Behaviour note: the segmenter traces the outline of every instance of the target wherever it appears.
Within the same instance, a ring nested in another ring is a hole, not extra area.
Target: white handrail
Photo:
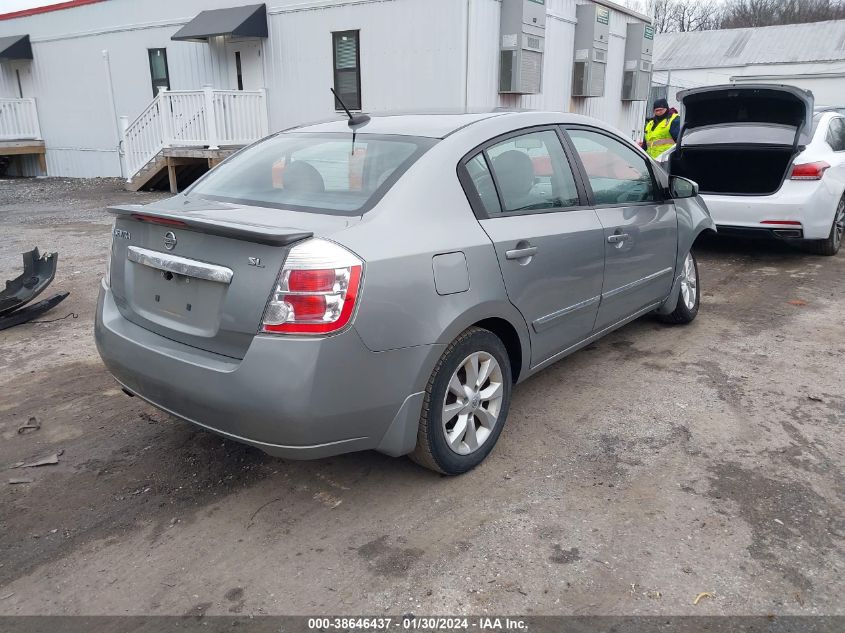
[[[35,98],[0,98],[0,140],[38,140],[42,139],[37,113]]]
[[[217,148],[222,145],[246,145],[267,135],[268,126],[266,94],[264,90],[253,91],[219,90],[207,87],[201,90],[161,91],[139,116],[126,127],[123,139],[123,146],[128,180],[132,177],[165,148],[176,146]]]

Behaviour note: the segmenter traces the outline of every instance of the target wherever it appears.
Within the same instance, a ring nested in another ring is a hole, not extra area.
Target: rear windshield
[[[340,215],[359,215],[372,208],[399,178],[437,140],[410,136],[357,134],[353,140],[352,132],[331,134],[287,133],[273,136],[239,153],[212,171],[188,191],[187,195],[227,202]]]

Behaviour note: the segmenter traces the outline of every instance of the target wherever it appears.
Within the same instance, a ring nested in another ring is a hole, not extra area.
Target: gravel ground
[[[91,332],[96,296],[109,238],[108,204],[152,201],[161,195],[124,192],[117,180],[0,180],[0,279],[18,275],[19,253],[33,247],[59,251],[59,271],[50,290],[70,290],[71,296],[44,319],[75,313],[79,318],[15,327],[0,335],[0,614],[323,614],[327,613],[720,614],[844,614],[845,520],[843,357],[845,346],[845,253],[835,258],[811,257],[777,244],[722,241],[705,244],[698,250],[704,294],[700,318],[689,327],[667,327],[647,317],[629,325],[519,386],[499,445],[483,466],[460,478],[441,478],[404,460],[367,452],[313,462],[287,462],[195,429],[119,392],[97,357]],[[13,464],[63,450],[58,465],[8,471]],[[34,415],[42,429],[21,435],[16,430]],[[7,485],[12,477],[32,477],[30,484]],[[713,594],[693,605],[699,592]]]

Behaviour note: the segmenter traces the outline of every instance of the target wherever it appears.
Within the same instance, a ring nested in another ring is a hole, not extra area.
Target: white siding
[[[47,149],[47,166],[49,175],[80,177],[121,176],[115,115],[137,116],[149,103],[152,96],[147,48],[166,48],[172,89],[200,87],[205,84],[217,84],[225,73],[216,54],[219,44],[172,42],[169,37],[203,8],[232,6],[225,0],[204,0],[200,2],[170,2],[163,0],[146,0],[143,4],[126,0],[111,1],[14,20],[0,22],[0,35],[30,33],[34,60],[22,70],[23,95],[36,97],[39,118]],[[109,96],[103,51],[107,51],[114,90],[114,106]],[[8,83],[0,73],[0,91],[9,92]],[[12,84],[10,96],[17,96],[17,82]],[[0,67],[11,68],[10,63],[1,63]],[[153,23],[149,16],[159,17]]]
[[[16,81],[13,70],[10,64],[6,63],[0,63],[0,98],[16,98],[20,96],[18,93]]]
[[[416,0],[374,1],[373,0],[311,10],[293,9],[271,9],[269,19],[270,37],[265,46],[265,68],[268,81],[271,129],[281,129],[304,122],[335,117],[333,98],[329,90],[333,85],[332,48],[331,32],[360,29],[362,108],[368,111],[393,111],[451,109],[463,107],[464,11],[465,3],[452,0]]]
[[[644,104],[623,104],[620,99],[625,23],[637,19],[612,9],[612,32],[605,98],[571,99],[571,83],[576,0],[547,0],[548,19],[542,95],[499,96],[498,85],[500,0],[269,0],[268,5],[269,38],[263,42],[264,75],[268,94],[271,131],[336,116],[329,87],[333,85],[331,31],[360,29],[363,109],[371,112],[490,109],[498,106],[582,112],[602,119],[633,136],[642,128]],[[172,89],[197,89],[205,85],[230,88],[225,41],[216,37],[209,43],[174,42],[169,38],[200,11],[242,4],[248,0],[113,0],[0,23],[0,36],[30,33],[35,58],[23,80],[25,96],[35,96],[47,149],[48,173],[58,176],[116,176],[120,174],[116,115],[137,116],[152,100],[147,48],[166,48]],[[0,96],[17,96],[17,86],[8,63],[0,63]],[[114,106],[109,96],[103,50],[108,51],[114,94]]]
[[[672,70],[671,75],[666,71],[654,72],[654,84],[664,85],[669,81],[671,85],[669,92],[669,102],[677,108],[677,92],[687,88],[723,84],[735,81],[739,83],[773,83],[791,85],[814,92],[815,103],[822,105],[845,105],[845,65],[841,62],[820,62],[818,63],[795,63],[751,65],[736,67],[703,68]]]
[[[571,98],[576,10],[576,5],[584,3],[573,0],[547,0],[546,45],[542,86],[542,93],[535,95],[498,95],[499,18],[501,7],[499,0],[472,0],[470,48],[469,107],[486,108],[497,107],[574,112],[598,118],[614,126],[631,138],[640,138],[645,117],[645,102],[621,102],[622,74],[627,23],[635,22],[636,18],[611,9],[611,35],[604,97],[584,98]]]
[[[603,98],[573,98],[573,111],[600,119],[613,125],[630,138],[641,140],[645,116],[645,102],[625,102],[621,101],[625,46],[627,24],[635,19],[617,11],[611,11],[609,48],[605,82],[605,93]]]

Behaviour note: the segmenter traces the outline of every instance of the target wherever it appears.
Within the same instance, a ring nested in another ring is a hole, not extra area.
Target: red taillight
[[[825,172],[830,166],[826,161],[817,161],[815,162],[798,164],[794,165],[790,177],[793,180],[820,180]]]
[[[178,227],[185,227],[188,225],[183,221],[169,218],[140,214],[132,214],[131,217],[135,220],[147,223]]]
[[[287,280],[288,289],[292,292],[325,292],[333,290],[336,280],[337,275],[335,269],[326,269],[322,270],[291,270]]]
[[[339,245],[321,239],[312,239],[295,246],[288,255],[275,289],[265,310],[261,330],[268,333],[289,334],[328,334],[342,329],[351,321],[358,297],[363,267],[361,260]]]
[[[317,321],[323,319],[327,309],[327,302],[325,296],[319,295],[285,295],[285,300],[291,307],[294,317],[298,321]]]

